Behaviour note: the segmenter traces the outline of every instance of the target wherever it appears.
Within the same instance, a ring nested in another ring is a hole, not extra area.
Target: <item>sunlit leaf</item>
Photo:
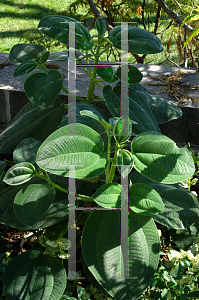
[[[131,147],[134,160],[134,165],[135,169],[143,175],[153,180],[164,183],[176,183],[184,180],[192,176],[195,171],[195,166],[192,157],[189,153],[186,148],[178,148],[174,142],[174,141],[170,139],[162,134],[158,132],[146,132],[141,134],[134,138],[131,144]]]

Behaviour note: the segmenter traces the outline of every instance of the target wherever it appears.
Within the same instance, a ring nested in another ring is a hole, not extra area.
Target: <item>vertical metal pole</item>
[[[69,241],[71,241],[71,247],[68,251],[69,256],[68,261],[68,272],[70,279],[75,279],[73,274],[77,273],[76,272],[76,225],[75,208],[76,192],[75,169],[75,165],[70,165],[69,168],[68,190],[69,212],[68,236]],[[76,93],[76,70],[75,47],[75,22],[69,22],[69,46],[68,69],[68,91],[74,94]],[[76,110],[73,109],[74,113],[68,113],[68,126],[69,124],[68,134],[76,134],[76,127],[74,126],[69,127],[72,123],[76,123]],[[76,99],[68,95],[68,104],[76,104]]]
[[[125,116],[123,115],[129,116],[129,109],[128,90],[128,59],[127,57],[127,62],[124,56],[122,54],[121,59],[121,78],[122,82],[125,82],[125,86],[124,84],[122,85],[121,83],[121,116]],[[121,50],[124,51],[128,53],[128,22],[122,22],[123,29],[121,32]],[[130,132],[126,132],[125,135],[128,135],[129,133]]]
[[[121,195],[121,247],[123,258],[123,266],[121,266],[122,273],[122,277],[129,278],[129,270],[128,265],[129,257],[128,252],[129,254],[128,231],[128,175],[124,179],[121,175],[121,183],[123,191]],[[121,57],[121,71],[121,80],[126,83],[124,84],[121,83],[121,116],[129,116],[129,110],[128,87],[128,64],[125,63],[126,61],[122,55]],[[121,32],[121,50],[128,53],[128,22],[122,22],[123,29]],[[123,134],[127,135],[129,134],[127,125],[124,129]],[[125,170],[129,166],[123,166],[122,164],[121,169],[123,175]],[[127,60],[128,63],[128,57]]]
[[[72,280],[76,279],[76,268],[76,226],[75,207],[76,194],[75,177],[75,166],[71,165],[69,167],[68,189],[69,211],[68,237],[68,238],[71,243],[71,248],[68,249],[68,256],[69,254],[68,261],[68,278]]]
[[[68,67],[68,88],[69,92],[75,95],[76,93],[76,64],[75,49],[76,45],[75,38],[75,22],[69,22],[69,48]],[[75,111],[77,110],[73,110],[74,113],[69,113],[68,116],[68,125],[74,123],[76,123],[76,115]],[[68,96],[68,104],[76,104],[76,99],[69,95]]]

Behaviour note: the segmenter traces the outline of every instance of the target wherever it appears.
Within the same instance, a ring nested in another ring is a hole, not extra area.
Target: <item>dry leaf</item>
[[[170,48],[172,41],[172,36],[171,36],[167,44],[167,52],[169,53]]]

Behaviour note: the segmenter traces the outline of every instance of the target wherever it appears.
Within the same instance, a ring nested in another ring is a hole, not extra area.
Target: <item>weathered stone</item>
[[[141,64],[133,64],[143,73],[143,78],[142,82],[143,86],[156,95],[166,100],[174,102],[180,107],[183,112],[183,116],[180,118],[161,125],[160,126],[162,133],[173,139],[176,143],[184,145],[189,142],[191,143],[192,147],[199,147],[199,130],[198,126],[199,120],[199,73],[197,69],[192,69],[164,66],[160,66]],[[0,67],[0,127],[4,128],[5,124],[9,123],[22,107],[27,103],[28,99],[23,88],[24,82],[28,76],[13,78],[13,74],[16,66],[9,64]],[[89,78],[85,74],[83,68],[77,65],[76,72],[76,95],[86,99],[89,85]],[[58,67],[64,79],[63,85],[67,90],[68,86],[68,62],[58,62]],[[101,99],[103,99],[102,89],[97,86],[96,85],[94,93]],[[59,96],[64,103],[67,103],[68,97],[62,90]],[[0,54],[0,65],[7,59],[9,54],[5,53]],[[94,104],[108,112],[104,103]],[[114,72],[115,72],[120,63],[113,65]],[[173,88],[173,96],[169,95],[169,91]],[[38,69],[33,71],[33,73],[40,72],[42,71]],[[99,62],[103,64],[109,64],[106,62]],[[108,83],[99,83],[105,85]],[[114,84],[109,85],[114,86]]]

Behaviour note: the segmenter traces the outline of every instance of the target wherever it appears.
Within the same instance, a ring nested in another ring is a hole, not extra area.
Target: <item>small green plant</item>
[[[100,206],[100,210],[82,214],[77,220],[83,227],[83,233],[79,239],[82,254],[81,259],[85,275],[94,286],[107,297],[122,300],[139,298],[148,286],[158,267],[160,247],[160,239],[155,222],[174,229],[185,229],[199,220],[199,208],[196,196],[178,184],[190,177],[195,173],[194,159],[186,148],[178,148],[173,141],[161,133],[158,125],[180,117],[182,113],[178,107],[152,94],[141,85],[142,73],[133,66],[120,66],[114,74],[112,67],[98,67],[100,56],[111,46],[121,49],[122,33],[127,35],[123,42],[128,43],[129,52],[139,54],[155,54],[164,50],[158,38],[145,30],[133,27],[116,26],[106,36],[106,25],[102,19],[96,19],[97,36],[92,36],[82,24],[71,18],[58,16],[48,16],[41,20],[38,27],[44,34],[61,42],[68,47],[69,22],[75,22],[76,60],[81,63],[85,59],[87,66],[83,68],[90,80],[87,99],[76,97],[80,102],[69,104],[62,104],[58,96],[61,90],[75,98],[63,85],[63,78],[57,69],[47,70],[45,62],[68,61],[69,49],[51,54],[44,46],[36,44],[18,44],[12,48],[9,57],[10,61],[17,66],[13,77],[26,76],[38,67],[42,71],[31,75],[24,82],[24,89],[29,101],[0,136],[0,153],[13,153],[14,165],[7,170],[5,161],[0,162],[1,180],[8,185],[0,194],[0,222],[11,227],[35,232],[39,229],[45,230],[45,237],[38,238],[45,248],[39,249],[32,249],[14,258],[8,265],[4,273],[3,283],[7,300],[20,300],[24,299],[51,300],[63,299],[70,273],[69,257],[65,252],[74,244],[64,236],[72,229],[67,225],[72,207],[71,196],[76,198],[76,208],[86,204],[92,207]],[[128,99],[128,114],[121,115],[121,88]],[[95,84],[104,89],[102,101],[94,95]],[[109,114],[93,105],[100,101],[109,109]],[[128,220],[126,228],[129,238],[121,240],[125,226],[121,224]],[[71,179],[76,180],[76,192],[70,189]],[[95,66],[92,70],[89,66],[89,57],[93,58]],[[93,39],[97,39],[97,48],[93,50]],[[114,89],[107,83],[115,83]],[[105,86],[100,85],[102,81],[107,82]],[[126,212],[126,217],[122,218],[122,213]],[[73,229],[76,221],[73,216]],[[100,51],[103,44],[107,46]]]
[[[198,273],[199,267],[199,261],[198,244],[198,240],[197,243],[192,246],[190,250],[186,251],[182,250],[178,251],[173,249],[168,252],[168,256],[167,260],[161,260],[160,265],[153,279],[151,280],[150,285],[144,295],[139,299],[174,299],[179,300],[183,299],[187,300],[192,299],[198,299],[199,295],[199,285],[198,287],[199,277]]]

